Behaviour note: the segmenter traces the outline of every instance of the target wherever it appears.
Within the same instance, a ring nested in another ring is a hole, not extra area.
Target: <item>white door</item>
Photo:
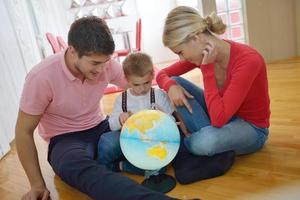
[[[20,0],[6,0],[4,1],[0,1],[0,17],[1,21],[0,36],[0,108],[0,158],[8,152],[10,148],[9,143],[14,139],[15,131],[14,129],[18,111],[20,97],[25,77],[28,70],[40,60],[40,57],[33,32],[28,15],[28,11],[24,5],[24,1]]]

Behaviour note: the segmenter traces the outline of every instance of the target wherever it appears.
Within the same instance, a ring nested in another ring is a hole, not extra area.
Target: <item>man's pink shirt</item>
[[[64,51],[47,58],[33,68],[27,75],[20,102],[20,109],[24,112],[31,115],[42,115],[41,119],[38,126],[38,131],[43,139],[48,140],[52,137],[60,134],[85,130],[94,127],[107,117],[103,114],[99,104],[105,89],[110,82],[118,86],[125,87],[126,83],[122,69],[119,63],[113,60],[110,60],[105,67],[105,72],[92,80],[86,80],[83,82],[72,75],[72,74],[66,66],[64,57],[65,51]]]

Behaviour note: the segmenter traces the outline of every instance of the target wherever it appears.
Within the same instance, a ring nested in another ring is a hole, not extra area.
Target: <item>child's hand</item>
[[[119,119],[120,124],[123,125],[128,118],[132,115],[132,112],[128,111],[129,112],[124,112],[120,114]]]

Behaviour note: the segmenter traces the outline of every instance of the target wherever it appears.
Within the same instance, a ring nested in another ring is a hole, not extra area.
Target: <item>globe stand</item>
[[[165,174],[160,174],[158,175],[153,175],[145,179],[141,184],[142,185],[145,187],[157,192],[166,193],[172,190],[176,185],[176,180],[172,176]]]

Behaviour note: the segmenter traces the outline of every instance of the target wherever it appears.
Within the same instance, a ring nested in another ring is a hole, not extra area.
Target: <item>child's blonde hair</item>
[[[138,53],[132,53],[127,56],[123,62],[123,70],[126,77],[133,75],[142,77],[149,73],[153,73],[154,72],[152,60],[150,56],[144,53],[136,52]]]
[[[193,8],[185,6],[180,6],[173,9],[168,15],[165,21],[164,29],[163,34],[163,44],[167,47],[172,48],[190,40],[192,38],[199,33],[208,33],[206,34],[214,33],[220,35],[224,33],[226,29],[226,25],[223,23],[221,18],[214,12],[205,18],[201,17],[197,10]]]

